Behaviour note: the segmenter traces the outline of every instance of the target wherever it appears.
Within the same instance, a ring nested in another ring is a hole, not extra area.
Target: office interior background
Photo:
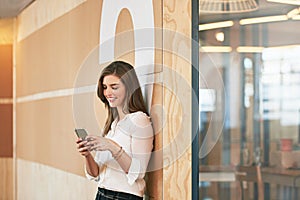
[[[82,125],[95,134],[105,121],[105,108],[96,98],[94,89],[101,67],[113,59],[127,60],[136,66],[144,66],[139,75],[145,97],[151,116],[155,132],[155,148],[146,179],[147,183],[146,198],[153,199],[280,199],[300,199],[300,158],[299,154],[300,132],[300,28],[300,0],[142,0],[18,0],[0,0],[0,120],[1,135],[0,144],[0,199],[94,199],[97,185],[84,177],[84,163],[76,150],[74,128]]]

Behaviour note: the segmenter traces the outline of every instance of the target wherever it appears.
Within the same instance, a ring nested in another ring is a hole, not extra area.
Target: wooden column
[[[164,82],[165,86],[163,90],[163,104],[166,115],[166,124],[163,130],[164,165],[163,174],[163,199],[191,199],[191,124],[191,0],[186,1],[176,0],[167,0],[163,2],[163,27],[164,31],[163,36],[163,63],[164,67],[163,72]]]

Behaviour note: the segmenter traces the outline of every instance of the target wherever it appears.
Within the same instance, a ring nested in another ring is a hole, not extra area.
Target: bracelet
[[[122,147],[121,146],[119,150],[116,154],[112,155],[113,157],[116,161],[120,158],[124,151]]]
[[[115,160],[118,161],[123,154],[124,152],[124,151],[123,149],[117,157],[115,157]]]

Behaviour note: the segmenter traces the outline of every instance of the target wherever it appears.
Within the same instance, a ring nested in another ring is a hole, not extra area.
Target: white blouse
[[[132,159],[128,174],[125,173],[120,166],[114,159],[109,151],[97,151],[94,158],[99,166],[100,171],[98,177],[92,177],[86,172],[87,179],[98,181],[98,187],[104,188],[110,190],[129,193],[142,197],[144,195],[145,185],[144,177],[145,175],[153,146],[153,128],[149,117],[144,113],[138,110],[138,112],[127,114],[123,119],[118,122],[116,120],[112,123],[111,128],[106,137],[118,143]]]

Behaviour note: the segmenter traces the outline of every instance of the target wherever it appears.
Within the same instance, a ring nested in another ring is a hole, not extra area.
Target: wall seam
[[[13,98],[0,98],[0,105],[3,104],[13,104]]]
[[[16,97],[16,103],[23,103],[41,100],[53,98],[64,97],[81,94],[88,93],[95,93],[97,90],[97,84],[88,85],[88,86],[69,88],[56,90],[52,90],[48,91],[35,93],[33,94]],[[147,77],[150,77],[154,75],[153,80],[155,80],[155,82],[162,82],[162,77],[160,72],[156,73],[152,73],[141,77],[147,80]],[[10,101],[8,100],[2,99],[4,100],[8,102]],[[0,99],[0,105],[1,103],[1,97]]]

